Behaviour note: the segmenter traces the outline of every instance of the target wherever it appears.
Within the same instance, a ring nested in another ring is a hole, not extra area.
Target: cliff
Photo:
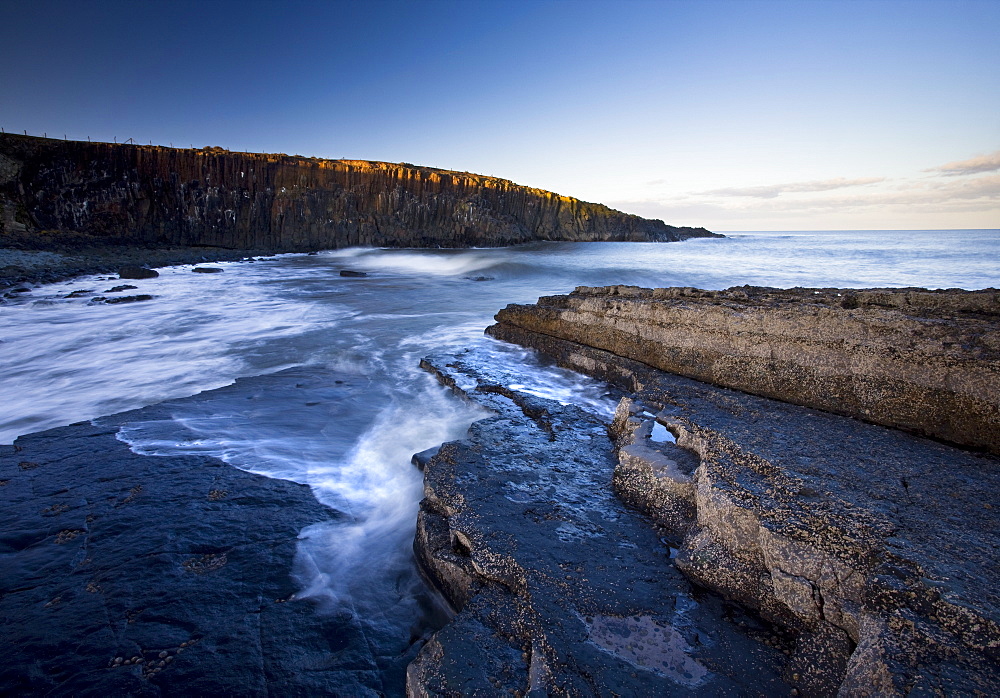
[[[836,290],[735,288],[720,292],[678,288],[653,290],[618,286],[602,288],[579,288],[570,295],[541,298],[537,305],[512,305],[501,311],[489,333],[498,338],[538,346],[551,337],[601,349],[663,370],[718,385],[912,431],[958,444],[1000,453],[1000,292],[990,289],[982,291],[930,291],[915,289]]]
[[[296,251],[353,246],[419,247],[501,246],[539,240],[586,241],[671,241],[715,235],[701,228],[680,228],[497,178],[398,163],[317,159],[299,156],[229,152],[220,148],[190,149],[69,141],[3,134],[0,141],[0,233],[30,235],[45,231],[84,233],[117,242],[164,245],[209,246],[237,249]]]

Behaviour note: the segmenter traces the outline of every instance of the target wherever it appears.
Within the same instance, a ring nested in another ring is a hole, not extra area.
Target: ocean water
[[[0,443],[11,443],[15,436],[211,390],[246,376],[275,375],[274,399],[249,401],[231,391],[177,407],[170,420],[129,423],[118,437],[145,455],[207,453],[251,472],[308,484],[320,501],[349,515],[341,522],[302,531],[295,571],[303,596],[316,599],[318,612],[346,613],[384,637],[400,636],[403,646],[432,625],[425,591],[413,567],[410,550],[422,476],[410,463],[411,454],[459,437],[481,413],[450,395],[416,365],[423,354],[475,346],[522,370],[525,389],[605,414],[614,408],[600,383],[538,363],[530,353],[482,336],[494,313],[508,303],[532,302],[542,295],[565,293],[580,285],[692,286],[714,290],[744,284],[769,286],[980,288],[1000,286],[1000,230],[864,231],[729,233],[725,239],[697,239],[679,243],[542,243],[502,249],[438,250],[349,249],[310,255],[283,255],[254,263],[219,263],[222,274],[192,274],[190,265],[162,269],[160,278],[126,282],[153,296],[151,301],[117,305],[91,304],[87,297],[65,298],[72,290],[101,294],[121,281],[89,277],[42,286],[0,306]],[[358,388],[348,402],[331,403],[323,376],[334,372],[349,376]],[[289,368],[297,371],[297,399],[284,399],[281,378]],[[364,278],[341,277],[344,269],[367,272]]]

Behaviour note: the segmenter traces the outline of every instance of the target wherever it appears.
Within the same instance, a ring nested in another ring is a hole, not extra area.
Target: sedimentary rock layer
[[[499,313],[489,335],[540,346],[547,337],[564,339],[702,381],[928,435],[962,445],[1000,453],[1000,292],[992,289],[980,291],[901,289],[872,290],[733,288],[721,292],[681,288],[654,289],[614,286],[599,288],[580,287],[567,296],[541,297],[536,305],[510,305]]]
[[[625,591],[644,578],[649,545],[693,581],[783,629],[770,634],[767,644],[788,650],[781,676],[803,695],[992,695],[1000,691],[1000,617],[997,492],[1000,487],[1000,460],[885,427],[694,381],[589,346],[514,329],[522,344],[535,345],[564,365],[613,381],[633,393],[621,401],[610,431],[615,448],[613,476],[593,475],[590,497],[602,502],[608,490],[649,518],[659,537],[609,555],[593,548],[592,559],[622,561],[620,588]],[[431,570],[444,568],[456,550],[487,552],[512,539],[523,578],[530,579],[547,560],[565,560],[561,547],[535,533],[549,518],[531,519],[541,503],[553,508],[554,521],[566,521],[561,492],[547,481],[525,488],[519,478],[537,478],[549,468],[576,470],[572,460],[540,439],[534,444],[507,432],[503,445],[493,445],[497,428],[510,429],[511,413],[501,411],[497,420],[427,465],[425,510],[436,513],[436,538],[417,539]],[[420,656],[410,673],[424,660],[446,676],[454,675],[462,644]],[[468,598],[493,584],[489,575],[477,574],[474,554],[466,566]],[[484,507],[483,472],[492,472],[504,497],[495,496]],[[665,593],[644,613],[669,612],[676,598]],[[532,605],[547,596],[523,585],[515,593]],[[573,630],[576,615],[566,601],[558,619]],[[448,363],[450,374],[464,370],[465,356]],[[498,452],[515,444],[519,451],[506,463]],[[616,523],[602,523],[602,535],[617,536]],[[698,689],[717,696],[720,686],[707,683]],[[449,626],[448,632],[468,638],[469,629]],[[521,491],[538,493],[519,508]],[[479,400],[483,385],[465,391]],[[563,425],[548,419],[558,437]],[[468,542],[448,548],[449,539]],[[697,647],[684,648],[697,660]],[[629,610],[607,614],[629,617]]]
[[[646,521],[616,498],[610,485],[617,458],[607,435],[607,418],[530,394],[531,388],[486,357],[470,352],[457,357],[437,357],[423,364],[462,395],[491,409],[495,414],[474,424],[465,440],[446,444],[424,465],[424,494],[414,547],[424,572],[460,612],[426,644],[407,671],[409,696],[505,695],[634,696],[669,695],[788,695],[790,686],[781,675],[792,638],[718,598],[697,591],[669,561],[669,551]]]
[[[118,144],[63,141],[5,134],[0,136],[0,232],[72,231],[132,242],[181,245],[207,245],[237,249],[296,251],[351,246],[428,247],[500,246],[538,240],[604,241],[672,241],[713,234],[701,228],[680,228],[497,178],[399,163],[319,159],[299,156],[229,152],[220,148],[188,149]]]

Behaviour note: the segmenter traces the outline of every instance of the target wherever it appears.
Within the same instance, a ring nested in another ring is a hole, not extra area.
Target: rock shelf
[[[331,392],[363,389],[351,375],[321,375],[294,368],[277,374],[239,380],[235,385],[125,413],[20,437],[14,445],[0,446],[0,623],[0,688],[3,695],[100,696],[223,695],[397,695],[402,693],[404,667],[416,650],[406,654],[407,637],[384,642],[348,614],[322,612],[312,600],[299,598],[300,585],[293,576],[298,538],[304,527],[337,520],[342,514],[317,502],[309,486],[248,473],[209,456],[143,456],[115,438],[121,425],[143,420],[170,420],[178,404],[234,392],[243,399],[268,399],[305,381],[324,381]]]
[[[568,297],[542,298],[538,306],[512,306],[501,312],[490,335],[538,349],[564,366],[607,380],[626,390],[610,429],[617,460],[611,486],[622,500],[645,515],[660,537],[654,548],[671,551],[675,565],[689,580],[773,624],[792,639],[782,677],[804,695],[905,695],[923,692],[953,695],[995,695],[1000,689],[1000,559],[998,555],[1000,460],[994,455],[959,448],[905,431],[705,383],[654,368],[670,360],[692,372],[722,376],[727,364],[736,378],[799,367],[800,403],[826,397],[810,381],[809,366],[857,366],[849,382],[858,386],[879,373],[876,358],[852,363],[848,355],[864,333],[856,332],[836,347],[832,327],[888,327],[877,343],[901,347],[894,353],[881,353],[892,366],[904,365],[909,347],[913,364],[934,363],[925,347],[963,337],[962,346],[950,350],[952,385],[969,387],[969,376],[995,367],[996,292],[971,293],[734,290],[713,293],[681,289],[650,290],[614,287],[580,290]],[[718,350],[734,325],[757,328],[749,336],[731,339],[730,346],[766,346],[759,354],[784,359],[771,361],[728,355]],[[804,355],[841,352],[837,362],[803,362],[792,349],[806,345],[805,335],[819,338]],[[959,425],[972,423],[960,412],[950,420],[950,441],[971,441]],[[687,320],[686,355],[677,348],[682,332],[665,321],[668,316]],[[997,434],[987,414],[972,435]],[[667,429],[676,440],[650,438],[655,427]],[[767,307],[777,316],[776,328],[766,328]],[[703,308],[707,330],[691,320]],[[898,344],[905,328],[910,329],[909,343]],[[656,339],[674,337],[656,352]],[[930,328],[923,336],[912,328]]]
[[[780,289],[744,287],[712,292],[688,288],[646,289],[628,286],[582,287],[565,296],[542,297],[535,305],[509,305],[497,315],[498,322],[487,333],[517,342],[522,332],[576,342],[701,381],[916,432],[961,445],[1000,453],[1000,291],[929,291],[922,289]]]
[[[669,559],[670,551],[644,517],[628,508],[611,489],[617,458],[607,435],[607,418],[509,387],[514,379],[470,354],[426,359],[423,365],[462,395],[492,409],[495,415],[473,424],[465,441],[447,443],[424,464],[425,496],[419,512],[415,551],[426,574],[460,612],[432,638],[408,668],[408,695],[654,695],[787,694],[791,687],[782,676],[790,636],[734,605],[694,588]]]

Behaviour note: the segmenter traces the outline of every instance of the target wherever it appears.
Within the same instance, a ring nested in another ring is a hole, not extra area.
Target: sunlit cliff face
[[[679,229],[586,202],[493,177],[394,163],[319,159],[275,154],[234,153],[217,148],[186,150],[149,146],[59,141],[0,135],[0,153],[13,163],[0,186],[0,195],[26,211],[31,229],[76,231],[140,242],[291,251],[356,246],[389,247],[443,247],[502,246],[537,240],[601,241],[668,241],[709,234],[701,229]]]

